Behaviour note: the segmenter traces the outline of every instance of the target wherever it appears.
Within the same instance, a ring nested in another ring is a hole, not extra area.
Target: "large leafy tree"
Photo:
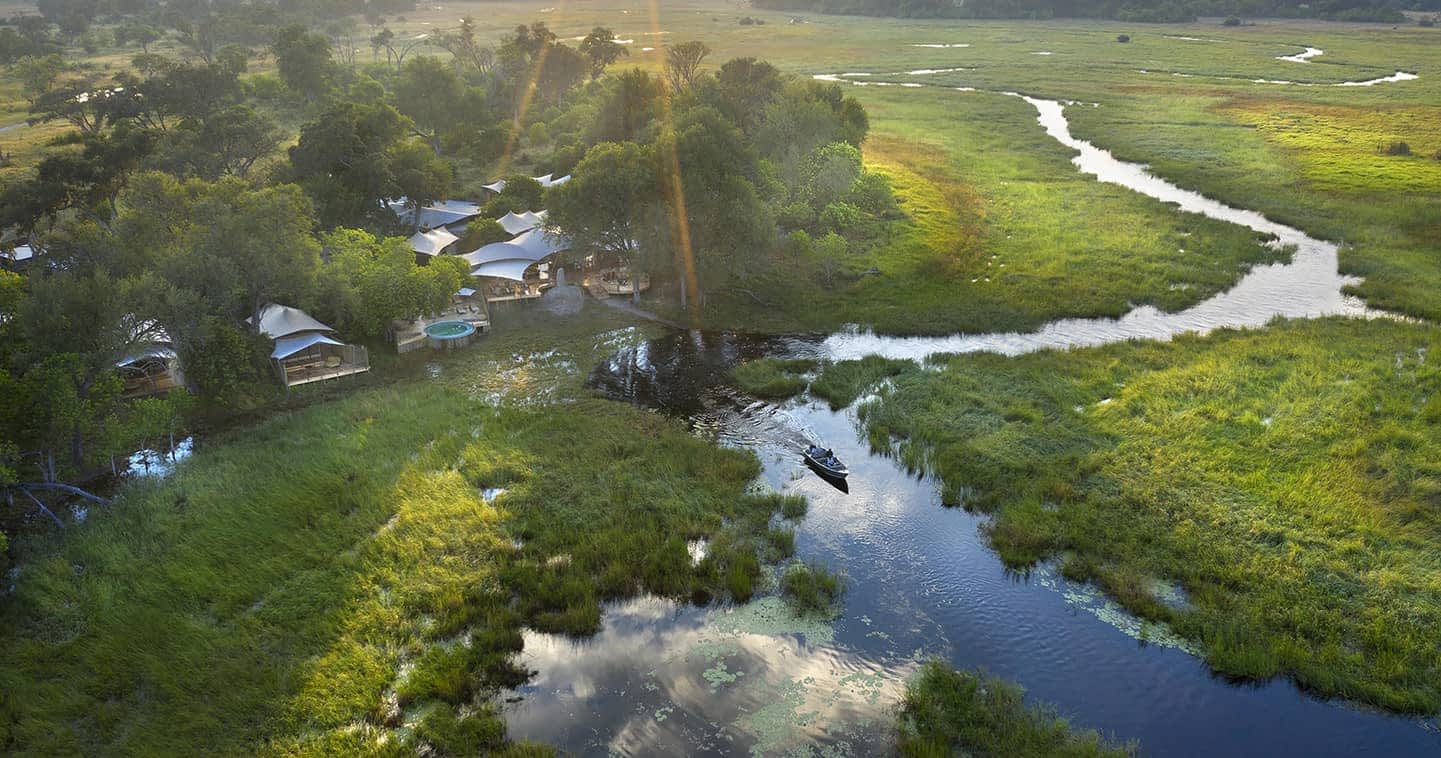
[[[392,320],[412,318],[444,309],[469,275],[465,261],[453,256],[438,256],[426,266],[417,266],[413,252],[404,238],[395,237],[380,239],[362,229],[339,229],[322,236],[321,241],[326,254],[314,292],[314,312],[352,339],[384,335]]]
[[[404,64],[394,86],[394,96],[397,109],[411,119],[415,134],[427,140],[437,155],[441,153],[443,134],[462,129],[470,118],[479,118],[483,109],[484,98],[480,90],[467,86],[452,66],[433,56],[414,57]]]
[[[332,87],[335,70],[335,65],[331,58],[331,41],[322,34],[311,32],[299,25],[291,25],[279,30],[272,46],[281,80],[292,90],[312,101]]]
[[[609,28],[597,26],[579,43],[578,51],[590,63],[590,77],[592,81],[598,79],[606,67],[623,57],[630,55],[628,49],[615,41],[615,33]]]
[[[390,222],[384,200],[400,195],[391,167],[390,150],[411,131],[410,121],[390,106],[383,104],[368,105],[341,103],[324,110],[315,121],[302,127],[298,143],[289,149],[290,177],[306,189],[317,207],[321,227],[352,226],[383,226]]]
[[[551,190],[549,198],[549,220],[572,238],[577,250],[593,249],[617,254],[631,267],[633,281],[638,281],[638,273],[647,252],[653,257],[669,233],[656,210],[662,202],[654,148],[631,142],[604,142],[591,147],[574,171],[572,181]],[[640,288],[635,288],[634,297],[638,301]]]

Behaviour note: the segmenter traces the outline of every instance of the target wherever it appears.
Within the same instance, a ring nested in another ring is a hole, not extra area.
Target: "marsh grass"
[[[791,563],[782,573],[780,583],[782,596],[797,615],[806,616],[835,617],[839,612],[840,602],[845,589],[843,581],[838,575],[816,561]]]
[[[218,435],[165,482],[138,482],[81,526],[22,546],[19,585],[0,613],[6,633],[0,641],[0,719],[8,749],[48,754],[209,753],[335,754],[412,752],[423,743],[460,755],[497,748],[504,729],[486,704],[493,691],[525,680],[514,662],[522,627],[581,636],[599,628],[600,602],[647,592],[679,599],[750,598],[762,571],[756,553],[792,551],[793,533],[768,526],[786,498],[745,493],[760,467],[748,452],[720,449],[687,433],[677,421],[582,395],[554,407],[487,407],[440,381],[362,392]],[[385,693],[393,688],[397,708],[431,711],[415,734],[393,730]],[[685,541],[709,539],[708,556],[693,566]],[[487,503],[480,491],[500,485],[506,493]]]
[[[891,391],[857,409],[873,447],[942,478],[945,499],[992,513],[987,536],[1007,564],[1018,567],[1064,552],[1066,574],[1094,582],[1131,611],[1164,622],[1197,644],[1215,671],[1243,678],[1291,677],[1312,691],[1403,711],[1434,712],[1441,704],[1441,660],[1433,641],[1441,622],[1441,437],[1436,434],[1441,392],[1441,328],[1386,321],[1326,320],[1276,323],[1262,331],[1225,331],[1163,343],[1130,343],[1077,351],[1049,351],[1013,358],[981,354],[944,357],[933,371],[914,370],[895,377]],[[1153,594],[1154,580],[1171,581],[1186,591],[1190,604],[1174,608]]]
[[[1021,687],[984,674],[955,671],[936,661],[927,663],[907,685],[898,720],[899,752],[909,758],[938,758],[956,755],[1007,756],[1022,758],[1058,756],[1085,757],[1119,757],[1135,754],[1135,745],[1119,746],[1106,742],[1096,731],[1075,729],[1048,706],[1026,703]]]
[[[805,391],[809,383],[805,375],[816,370],[819,365],[816,361],[805,359],[786,359],[765,358],[743,362],[733,370],[731,376],[734,382],[745,392],[759,398],[775,400],[790,398]]]
[[[888,359],[877,356],[868,356],[859,360],[845,361],[827,365],[825,370],[810,386],[811,393],[828,401],[833,410],[847,407],[863,394],[885,380],[916,367],[912,361]]]

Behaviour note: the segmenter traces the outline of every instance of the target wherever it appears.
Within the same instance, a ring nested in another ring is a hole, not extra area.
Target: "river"
[[[1296,248],[1291,262],[1256,267],[1230,290],[1175,314],[1139,307],[1119,319],[1066,319],[1031,333],[919,338],[883,337],[856,330],[818,337],[760,338],[685,331],[618,353],[591,372],[591,384],[604,394],[685,419],[700,434],[757,452],[767,487],[807,496],[811,510],[797,527],[797,554],[840,570],[848,584],[843,614],[831,624],[798,621],[770,597],[741,606],[688,607],[649,597],[607,607],[601,633],[585,641],[528,633],[522,660],[537,673],[504,710],[511,736],[545,741],[577,754],[877,754],[892,746],[891,722],[904,679],[922,661],[936,656],[962,669],[979,667],[1021,685],[1081,725],[1140,745],[1144,755],[1388,755],[1441,753],[1441,735],[1434,720],[1392,716],[1310,697],[1286,680],[1241,684],[1221,680],[1165,628],[1140,622],[1085,585],[1069,582],[1045,564],[1023,576],[1007,570],[983,541],[983,517],[941,505],[937,483],[869,451],[852,410],[835,412],[819,402],[795,401],[779,405],[752,401],[728,386],[727,372],[742,360],[771,355],[842,359],[871,354],[917,359],[933,352],[990,351],[1008,354],[1263,324],[1275,316],[1373,315],[1341,289],[1352,280],[1336,273],[1336,245],[1180,188],[1071,135],[1060,102],[1027,97],[1047,133],[1075,150],[1079,170],[1192,211],[1251,227]],[[815,476],[802,463],[797,448],[811,439],[832,447],[853,471],[844,491]]]

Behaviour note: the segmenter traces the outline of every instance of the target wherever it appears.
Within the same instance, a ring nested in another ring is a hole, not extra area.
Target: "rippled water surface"
[[[859,332],[775,339],[690,331],[620,351],[593,371],[590,384],[610,396],[686,419],[697,432],[758,453],[768,487],[807,496],[811,510],[797,528],[797,553],[841,570],[849,585],[843,614],[831,624],[795,620],[772,596],[740,607],[689,608],[651,597],[607,607],[601,633],[583,642],[531,633],[522,655],[537,675],[505,710],[512,736],[546,741],[579,754],[881,753],[893,745],[890,725],[904,680],[922,660],[937,656],[960,668],[979,667],[1019,683],[1078,723],[1126,740],[1137,739],[1147,755],[1412,755],[1441,753],[1441,738],[1432,722],[1378,714],[1310,698],[1285,681],[1237,686],[1216,678],[1168,629],[1136,620],[1087,586],[1070,583],[1044,564],[1024,577],[1006,570],[982,539],[982,517],[941,506],[936,484],[868,451],[852,411],[835,412],[817,403],[768,404],[748,399],[727,386],[726,373],[743,360],[769,355],[852,358],[872,353],[915,359],[934,352],[991,351],[1009,354],[1262,324],[1276,316],[1367,315],[1359,302],[1343,295],[1334,244],[1169,184],[1071,135],[1060,102],[1026,97],[1049,135],[1078,151],[1079,170],[1196,212],[1246,226],[1296,247],[1291,263],[1256,267],[1230,290],[1176,314],[1140,307],[1120,319],[1069,319],[1028,334],[961,335],[936,339],[885,338]],[[808,440],[831,446],[853,471],[845,487],[837,487],[807,470],[797,451]]]
[[[824,346],[813,338],[757,339],[731,334],[679,333],[617,354],[592,372],[591,383],[605,394],[687,419],[698,432],[758,452],[769,486],[807,496],[811,510],[797,528],[797,554],[839,568],[849,583],[843,615],[832,624],[804,623],[790,617],[773,598],[739,607],[692,608],[649,598],[608,607],[599,636],[579,642],[534,633],[526,639],[525,662],[538,674],[506,712],[513,735],[550,742],[580,754],[779,754],[797,750],[868,755],[889,750],[893,709],[905,680],[920,660],[938,656],[958,667],[979,667],[1023,685],[1035,697],[1049,701],[1080,724],[1140,742],[1148,755],[1409,755],[1441,752],[1441,736],[1420,721],[1371,713],[1306,697],[1287,682],[1236,686],[1216,678],[1163,627],[1141,623],[1088,587],[1069,582],[1044,565],[1024,577],[1007,571],[984,542],[981,517],[941,505],[936,484],[868,451],[851,411],[834,412],[818,403],[756,403],[723,384],[725,372],[741,360],[766,355],[814,356]],[[812,438],[832,447],[852,470],[845,492],[805,468],[797,446]]]

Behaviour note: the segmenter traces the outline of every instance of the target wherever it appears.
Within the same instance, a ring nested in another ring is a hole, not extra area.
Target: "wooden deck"
[[[362,373],[369,371],[369,365],[342,364],[336,367],[300,367],[293,369],[287,368],[286,375],[286,385],[290,387]]]

